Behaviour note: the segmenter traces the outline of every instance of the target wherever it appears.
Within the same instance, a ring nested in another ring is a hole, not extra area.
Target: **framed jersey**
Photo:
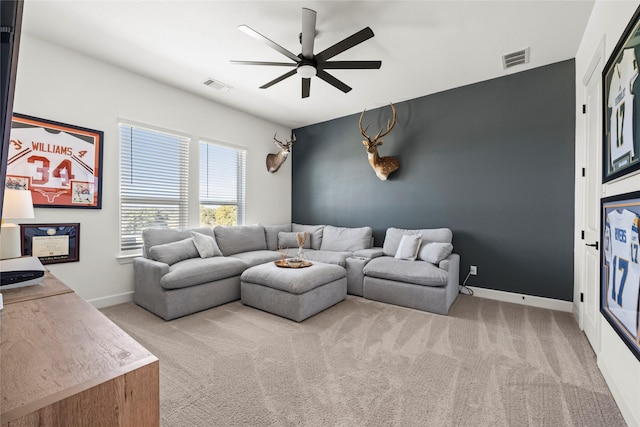
[[[638,8],[612,53],[603,71],[603,135],[603,183],[615,179],[640,169],[640,103],[637,107],[640,91],[640,85],[638,61],[640,57],[640,8]]]
[[[103,132],[19,114],[13,114],[7,165],[6,188],[26,189],[31,190],[34,206],[39,207],[90,208],[101,209],[102,157]]]
[[[601,222],[601,230],[602,234],[600,311],[640,361],[640,262],[639,257],[640,235],[640,191],[632,193],[614,196],[602,199]]]

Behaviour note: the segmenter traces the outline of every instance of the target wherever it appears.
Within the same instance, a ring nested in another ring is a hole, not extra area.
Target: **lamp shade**
[[[34,218],[34,212],[31,191],[10,189],[6,188],[5,191],[2,212],[2,219],[27,219]]]

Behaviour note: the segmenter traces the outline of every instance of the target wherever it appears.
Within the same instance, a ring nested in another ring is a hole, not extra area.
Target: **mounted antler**
[[[387,135],[393,128],[397,121],[395,106],[391,102],[390,105],[393,113],[392,120],[387,122],[387,126],[386,131],[383,127],[372,139],[366,133],[368,126],[363,129],[362,125],[362,121],[366,108],[362,113],[359,120],[359,127],[362,135],[367,139],[362,141],[366,148],[369,162],[379,179],[386,180],[390,174],[399,168],[399,163],[396,158],[388,156],[380,157],[378,153],[377,147],[383,144],[383,140],[381,138]]]
[[[266,158],[266,162],[267,170],[272,173],[277,172],[280,167],[284,162],[287,158],[291,150],[292,145],[296,140],[295,134],[292,134],[292,139],[288,141],[284,142],[280,141],[276,138],[278,133],[274,133],[274,144],[279,148],[279,152],[275,154],[268,154]]]

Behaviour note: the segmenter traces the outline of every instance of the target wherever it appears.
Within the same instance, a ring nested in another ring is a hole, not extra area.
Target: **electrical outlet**
[[[470,267],[470,274],[473,275],[477,275],[477,266],[473,265],[471,266]]]

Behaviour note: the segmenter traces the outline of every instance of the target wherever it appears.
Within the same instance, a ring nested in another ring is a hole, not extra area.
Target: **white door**
[[[597,355],[600,349],[599,309],[600,305],[599,295],[600,277],[600,206],[602,139],[602,88],[601,79],[604,57],[603,44],[602,42],[583,80],[585,95],[586,112],[583,116],[585,129],[584,172],[582,191],[583,210],[582,221],[582,229],[584,233],[583,245],[576,250],[582,251],[581,258],[582,293],[584,298],[581,307],[582,328]]]

